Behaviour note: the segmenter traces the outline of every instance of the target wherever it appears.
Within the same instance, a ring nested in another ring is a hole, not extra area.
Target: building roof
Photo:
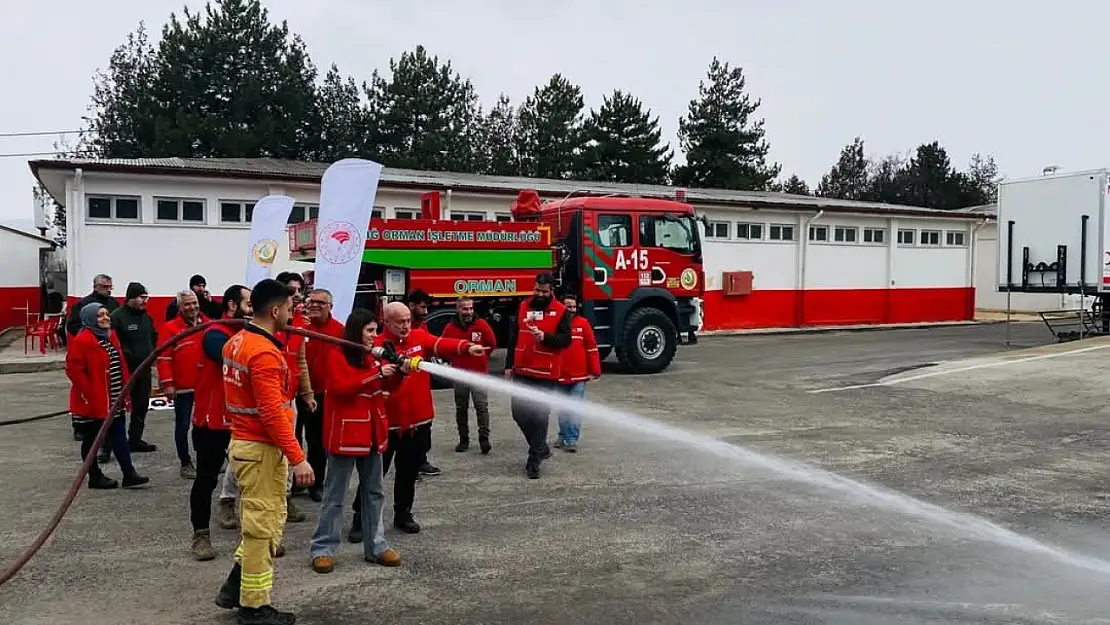
[[[10,226],[4,224],[0,224],[0,231],[6,232],[28,238],[49,246],[53,247],[57,244],[51,239]]]
[[[187,158],[171,157],[134,159],[68,159],[34,160],[29,162],[32,172],[40,182],[45,171],[75,170],[154,175],[263,180],[319,184],[325,170],[331,164],[263,158]],[[562,180],[438,172],[384,168],[380,182],[380,187],[428,190],[450,190],[515,196],[521,189],[533,189],[547,199],[576,195],[624,195],[674,200],[677,188],[672,186]],[[951,211],[868,202],[766,192],[690,188],[685,190],[685,201],[695,206],[706,205],[730,206],[740,208],[875,214],[973,219],[983,219],[985,215],[959,211]],[[65,199],[54,196],[60,203]]]

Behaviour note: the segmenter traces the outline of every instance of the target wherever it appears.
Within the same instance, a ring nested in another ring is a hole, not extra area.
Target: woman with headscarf
[[[65,370],[71,384],[69,407],[75,425],[82,434],[81,450],[83,459],[87,459],[93,443],[109,412],[112,403],[119,398],[129,374],[118,339],[110,328],[111,320],[109,310],[102,303],[94,302],[85,305],[80,311],[81,329],[68,345]],[[111,448],[123,472],[123,488],[133,488],[148,483],[150,478],[139,475],[134,468],[125,431],[125,407],[122,403],[109,428],[104,444]],[[119,486],[117,481],[106,476],[95,461],[88,474],[88,486],[92,489],[113,489]]]

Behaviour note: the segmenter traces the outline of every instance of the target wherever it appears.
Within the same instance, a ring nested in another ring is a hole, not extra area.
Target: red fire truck
[[[371,220],[355,304],[375,309],[418,288],[434,297],[428,320],[429,330],[438,333],[454,313],[454,300],[463,294],[474,298],[477,312],[491,322],[502,343],[506,339],[521,300],[531,294],[537,274],[552,271],[560,291],[577,294],[583,302],[581,312],[593,324],[604,360],[614,350],[620,362],[633,373],[656,373],[668,367],[684,337],[692,341],[699,326],[698,302],[703,293],[702,247],[692,206],[679,201],[633,197],[577,197],[542,203],[536,191],[522,191],[512,206],[512,222],[440,220],[439,193],[425,194],[420,220]],[[290,246],[293,260],[315,260],[316,223],[311,221],[290,227]]]

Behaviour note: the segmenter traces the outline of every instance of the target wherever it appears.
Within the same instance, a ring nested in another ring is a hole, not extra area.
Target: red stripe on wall
[[[972,320],[974,316],[974,287],[957,288],[822,290],[763,290],[740,296],[725,296],[722,291],[707,291],[703,297],[705,330],[772,328],[956,321]]]
[[[41,313],[42,288],[38,286],[9,286],[0,288],[0,329],[5,329],[13,327],[22,327],[28,324],[27,307],[29,307],[31,313]]]

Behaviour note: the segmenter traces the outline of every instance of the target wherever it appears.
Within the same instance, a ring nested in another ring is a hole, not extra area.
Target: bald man
[[[383,331],[375,338],[375,345],[384,346],[388,341],[406,361],[401,368],[402,376],[399,387],[392,391],[386,401],[386,411],[389,424],[389,443],[383,459],[383,471],[388,471],[392,459],[396,459],[394,502],[395,506],[394,527],[408,533],[418,533],[420,529],[412,514],[416,482],[421,462],[430,445],[432,422],[435,417],[430,375],[424,371],[409,369],[408,360],[414,357],[428,358],[434,356],[448,361],[463,354],[478,356],[488,351],[486,347],[467,341],[437,337],[422,329],[413,328],[411,311],[403,302],[391,302],[383,308]],[[360,512],[361,502],[356,497],[355,508],[357,516]]]

